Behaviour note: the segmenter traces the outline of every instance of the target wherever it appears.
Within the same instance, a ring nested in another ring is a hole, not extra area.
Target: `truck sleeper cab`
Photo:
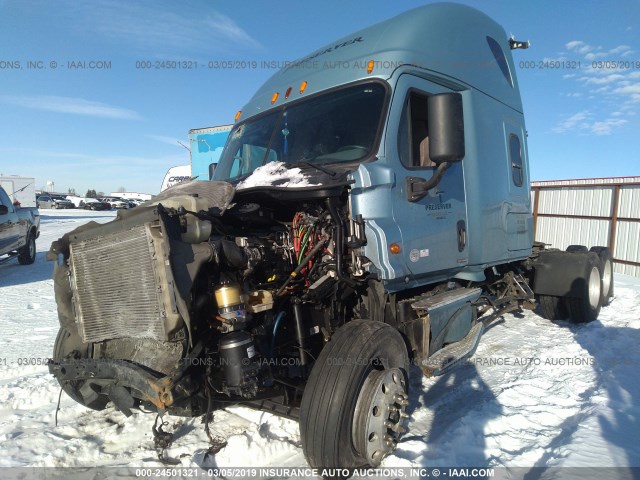
[[[110,402],[127,415],[134,408],[197,416],[236,402],[299,420],[303,452],[312,467],[353,468],[379,464],[396,446],[406,428],[410,364],[418,365],[425,375],[442,375],[473,354],[485,327],[507,312],[539,305],[543,316],[591,321],[612,295],[611,258],[607,248],[555,252],[533,242],[526,133],[511,48],[522,44],[508,39],[503,29],[480,11],[454,4],[436,4],[418,8],[338,40],[281,70],[265,83],[238,115],[210,182],[186,182],[167,189],[152,201],[129,212],[121,211],[112,223],[83,226],[53,243],[49,258],[57,260],[54,275],[61,327],[49,368],[72,398],[90,408],[102,409]]]

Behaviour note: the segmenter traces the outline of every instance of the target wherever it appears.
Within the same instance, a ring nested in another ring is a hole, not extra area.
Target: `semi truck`
[[[607,248],[576,246],[562,252],[533,241],[526,128],[512,51],[528,45],[507,36],[503,28],[477,9],[455,4],[433,4],[413,10],[330,43],[274,74],[240,110],[210,182],[190,181],[165,190],[150,203],[130,211],[120,211],[112,223],[86,225],[66,234],[50,246],[60,327],[49,368],[70,398],[97,411],[111,403],[127,416],[135,409],[175,415],[205,416],[232,403],[246,405],[298,420],[304,454],[311,467],[348,469],[379,465],[396,447],[407,427],[409,375],[444,375],[473,354],[485,328],[508,312],[536,308],[544,318],[584,322],[594,320],[613,295],[612,258]]]

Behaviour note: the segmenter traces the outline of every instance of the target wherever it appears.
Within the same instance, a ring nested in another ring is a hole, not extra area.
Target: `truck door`
[[[11,201],[4,189],[0,188],[0,204],[8,208],[8,213],[1,215],[0,213],[0,254],[13,250],[19,246],[20,232],[21,229]]]
[[[462,162],[451,164],[438,185],[425,196],[415,201],[409,199],[407,193],[407,177],[429,179],[434,175],[437,166],[429,157],[429,127],[427,119],[427,99],[429,95],[449,91],[443,87],[414,76],[405,74],[399,79],[393,101],[386,142],[388,161],[393,162],[396,179],[392,194],[393,217],[400,229],[402,238],[401,253],[408,269],[416,280],[426,277],[439,277],[462,268],[468,263],[465,194]]]

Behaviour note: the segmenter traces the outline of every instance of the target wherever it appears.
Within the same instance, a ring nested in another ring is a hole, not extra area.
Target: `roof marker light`
[[[367,64],[367,72],[368,74],[372,73],[375,64],[374,60],[370,60]]]
[[[303,81],[300,86],[299,93],[301,94],[306,90],[308,82],[307,81]]]
[[[236,121],[237,122],[241,116],[242,115],[242,111],[240,110],[236,113],[234,121]]]
[[[291,93],[292,89],[292,87],[288,87],[285,93],[285,99],[288,99]]]
[[[274,104],[277,100],[279,96],[279,94],[278,92],[274,92],[271,99],[271,104]]]

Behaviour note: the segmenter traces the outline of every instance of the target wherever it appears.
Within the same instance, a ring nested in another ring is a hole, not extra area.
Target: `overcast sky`
[[[53,180],[57,192],[73,188],[82,193],[90,188],[110,193],[123,186],[129,191],[157,193],[167,168],[189,162],[188,151],[177,142],[188,144],[187,133],[192,128],[232,123],[234,115],[275,70],[262,65],[300,58],[336,38],[428,2],[375,0],[359,1],[252,1],[238,2],[143,0],[135,2],[120,0],[0,0],[0,173],[35,177],[38,188]],[[637,140],[640,117],[640,2],[633,0],[610,2],[558,1],[553,3],[498,1],[462,1],[485,12],[520,40],[531,40],[531,49],[513,52],[527,121],[532,180],[640,175]],[[140,69],[146,63],[166,60],[194,61],[198,69],[172,70]],[[210,62],[232,61],[237,68],[208,68]],[[242,61],[257,61],[258,68],[243,68]]]

